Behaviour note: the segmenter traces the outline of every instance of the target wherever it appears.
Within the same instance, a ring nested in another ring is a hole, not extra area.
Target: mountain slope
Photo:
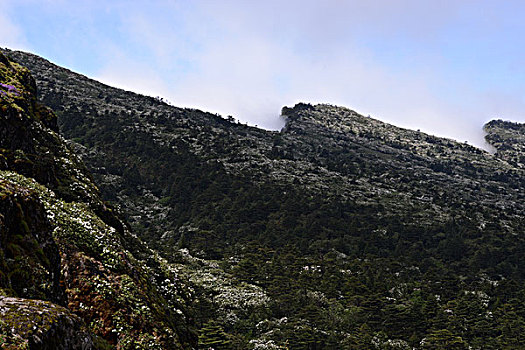
[[[120,349],[155,348],[190,348],[196,338],[186,317],[185,300],[187,296],[183,286],[164,282],[178,278],[157,255],[131,234],[126,226],[100,198],[98,189],[80,160],[73,154],[59,134],[55,115],[36,100],[36,85],[28,70],[9,60],[0,52],[0,258],[0,325],[1,329],[0,342],[3,348],[72,349],[107,348],[113,345]]]
[[[338,106],[300,104],[282,111],[287,126],[280,132],[260,130],[196,110],[176,108],[158,100],[112,88],[57,66],[37,56],[20,52],[7,53],[30,68],[39,84],[41,100],[57,111],[59,127],[92,172],[104,198],[119,207],[139,236],[157,250],[190,280],[195,291],[196,324],[200,329],[201,346],[214,334],[222,335],[226,348],[277,348],[286,344],[292,349],[417,348],[517,348],[524,346],[525,310],[521,305],[525,291],[522,257],[525,250],[523,197],[525,182],[521,159],[523,134],[522,125],[494,121],[486,125],[487,139],[498,151],[493,155],[472,146],[389,125]],[[243,313],[238,306],[249,303],[250,296],[257,295],[262,302]],[[235,287],[230,299],[220,292],[230,285]]]

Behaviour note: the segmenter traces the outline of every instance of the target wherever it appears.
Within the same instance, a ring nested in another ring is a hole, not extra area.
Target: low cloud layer
[[[77,49],[59,62],[110,84],[143,93],[162,96],[176,105],[194,107],[226,115],[266,128],[277,129],[282,126],[279,114],[281,107],[299,102],[328,103],[342,105],[391,123],[484,146],[482,125],[490,119],[499,118],[525,121],[523,51],[521,43],[525,29],[518,15],[523,9],[519,2],[472,1],[326,1],[268,1],[262,2],[240,1],[204,1],[186,2],[156,1],[147,6],[129,2],[83,2],[74,5],[67,2],[48,1],[43,15],[51,22],[55,15],[68,28],[67,35],[42,29],[40,43],[54,40]],[[59,52],[44,49],[53,45],[35,47],[35,39],[26,26],[28,19],[11,22],[8,35],[27,40],[29,47],[52,60]],[[22,4],[8,1],[11,13],[17,14],[24,7],[38,7],[37,2],[20,0]],[[81,43],[70,43],[77,35],[83,38]]]

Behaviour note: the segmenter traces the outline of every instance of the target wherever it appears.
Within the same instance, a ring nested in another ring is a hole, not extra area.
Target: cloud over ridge
[[[525,121],[523,92],[525,87],[524,50],[520,44],[525,28],[518,15],[525,5],[512,1],[503,4],[492,1],[417,1],[411,0],[358,2],[354,1],[240,1],[154,1],[147,6],[138,2],[86,2],[46,1],[44,6],[34,0],[9,1],[4,6],[13,16],[10,32],[19,38],[27,38],[27,47],[52,60],[59,56],[70,67],[110,84],[143,93],[165,97],[176,105],[194,107],[233,116],[242,121],[276,130],[283,125],[278,116],[281,107],[299,102],[331,103],[345,106],[394,124],[483,145],[482,124],[496,117]],[[55,20],[68,30],[61,34],[55,25],[40,30],[38,44],[35,30],[28,28],[31,11],[40,11],[43,23],[31,19],[36,26]],[[77,43],[70,42],[76,37],[83,38]]]

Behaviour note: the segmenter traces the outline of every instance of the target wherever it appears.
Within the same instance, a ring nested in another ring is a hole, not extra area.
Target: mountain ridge
[[[69,148],[59,134],[55,114],[37,101],[36,83],[27,69],[9,60],[0,52],[0,79],[2,83],[0,134],[0,211],[0,306],[2,313],[0,320],[0,344],[3,348],[60,349],[102,349],[113,346],[120,348],[164,348],[169,347],[190,348],[196,337],[185,317],[184,301],[188,297],[181,285],[162,286],[161,280],[174,278],[174,273],[151,251],[130,232],[127,226],[100,197],[98,189],[81,161]]]
[[[201,111],[198,107],[178,107],[166,100],[160,97],[156,97],[114,86],[110,84],[99,81],[84,74],[78,73],[73,69],[57,65],[49,60],[31,52],[10,49],[8,48],[0,48],[3,52],[13,54],[20,53],[48,63],[56,68],[85,78],[96,84],[99,84],[114,91],[121,91],[127,94],[135,94],[155,101],[162,104],[179,109]],[[347,107],[326,103],[318,103],[321,105],[343,108],[347,109],[365,118],[369,118],[378,122],[390,125],[397,128],[417,132],[421,131],[417,130],[408,127],[404,127],[391,123],[386,122],[369,116],[367,117]],[[441,139],[445,139],[459,143],[464,143],[469,141],[462,141],[446,136],[439,136],[426,132],[420,132],[431,137],[436,137]],[[228,120],[233,121],[233,124],[237,124],[242,123],[231,116],[223,117],[216,113],[206,112],[205,113],[211,116],[219,117],[224,120]],[[267,129],[261,128],[255,125],[250,125],[243,122],[242,125],[270,132],[279,132],[287,126],[285,125],[280,129]],[[480,129],[485,130],[485,125],[494,121],[503,119],[493,119],[480,126]],[[312,105],[308,102],[298,102],[295,104],[304,105]],[[506,122],[520,124],[520,122],[509,120],[502,120]],[[487,150],[482,147],[471,145],[474,147],[487,151]],[[284,105],[282,109],[291,108]]]
[[[142,241],[158,251],[194,294],[186,303],[199,331],[199,346],[204,347],[216,341],[220,348],[251,349],[301,349],[516,348],[524,345],[520,335],[525,328],[525,310],[519,306],[525,292],[525,273],[521,259],[525,246],[523,231],[525,179],[522,166],[522,125],[498,121],[487,123],[488,140],[498,149],[494,155],[469,145],[390,125],[338,106],[301,104],[282,108],[288,122],[281,132],[267,131],[236,123],[213,114],[170,106],[153,98],[112,88],[58,67],[34,55],[8,51],[8,55],[31,68],[39,87],[40,101],[52,107],[58,115],[58,125],[70,145],[85,162],[104,198],[116,206]]]

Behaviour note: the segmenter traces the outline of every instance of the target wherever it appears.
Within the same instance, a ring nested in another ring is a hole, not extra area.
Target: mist
[[[119,1],[108,3],[100,1],[83,2],[47,1],[40,5],[38,1],[5,2],[2,8],[8,21],[0,33],[11,38],[7,43],[12,47],[21,46],[60,64],[114,86],[154,96],[161,96],[177,106],[197,108],[226,116],[231,115],[242,122],[277,131],[283,126],[279,113],[282,107],[300,102],[333,104],[343,106],[392,124],[458,140],[485,148],[482,127],[487,121],[497,118],[525,121],[524,92],[525,88],[524,47],[521,42],[525,34],[525,26],[519,15],[524,8],[519,2],[469,1],[371,1],[366,3],[350,1],[288,1],[284,3],[272,0],[263,2],[235,1],[205,1],[185,2],[155,1],[146,6],[139,3]]]

